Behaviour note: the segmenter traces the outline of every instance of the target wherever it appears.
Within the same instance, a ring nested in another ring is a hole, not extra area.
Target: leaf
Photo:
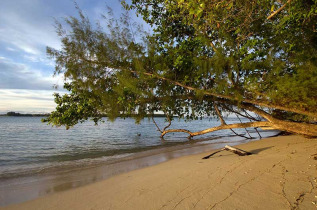
[[[233,7],[233,2],[232,2],[228,4],[227,8],[230,9]]]

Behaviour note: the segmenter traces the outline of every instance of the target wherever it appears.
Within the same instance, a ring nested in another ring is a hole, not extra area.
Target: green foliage
[[[230,0],[223,1],[195,0],[184,1],[180,0],[165,1],[161,0],[134,0],[131,5],[149,23],[153,24],[156,38],[162,46],[167,46],[163,50],[168,57],[184,45],[191,46],[187,43],[193,40],[198,41],[196,51],[206,49],[210,51],[200,58],[201,52],[195,55],[194,60],[190,59],[187,63],[192,62],[192,68],[185,66],[179,71],[185,74],[183,81],[187,81],[185,76],[189,75],[193,78],[199,78],[202,73],[199,68],[199,63],[209,64],[206,70],[207,74],[202,74],[203,78],[213,78],[214,85],[206,88],[212,92],[221,93],[243,99],[262,101],[278,105],[316,112],[316,88],[315,81],[317,68],[316,64],[317,54],[317,1],[293,1],[268,21],[267,17],[287,2],[270,0],[262,1],[254,0],[250,1],[238,0],[234,1]],[[189,86],[203,88],[192,81]],[[176,63],[180,63],[178,59],[174,59]],[[199,84],[204,84],[198,79]]]
[[[267,0],[262,1],[254,0],[249,1],[239,0],[218,0],[214,1],[206,0],[132,0],[132,5],[123,2],[124,8],[136,10],[153,29],[153,34],[146,33],[136,24],[131,22],[128,13],[124,13],[120,20],[105,17],[113,17],[112,10],[104,17],[108,24],[106,29],[91,24],[79,9],[79,18],[70,17],[65,20],[67,29],[57,22],[57,33],[61,38],[63,50],[47,49],[47,53],[56,63],[56,74],[62,73],[70,82],[66,86],[70,93],[63,96],[55,95],[57,108],[46,121],[54,125],[72,126],[92,116],[96,123],[102,114],[107,114],[112,121],[117,117],[135,116],[137,122],[144,117],[158,111],[163,111],[170,116],[176,115],[188,119],[197,119],[203,116],[215,114],[213,108],[214,101],[219,101],[219,98],[204,94],[207,92],[225,96],[235,102],[246,100],[316,112],[317,37],[316,33],[317,13],[317,1],[293,1],[271,19],[266,18],[274,11],[286,2]]]
[[[85,95],[81,95],[76,92],[72,89],[72,85],[68,83],[65,83],[64,88],[69,91],[73,91],[69,94],[66,94],[62,96],[56,93],[54,94],[55,98],[55,103],[57,104],[56,111],[53,111],[48,118],[42,120],[42,122],[48,122],[54,125],[65,125],[67,130],[68,129],[79,122],[83,122],[92,116],[92,120],[97,124],[101,119],[101,115],[98,111],[94,105],[94,97],[85,97]]]

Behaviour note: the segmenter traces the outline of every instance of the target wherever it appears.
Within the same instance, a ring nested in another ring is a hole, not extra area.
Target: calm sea
[[[55,168],[64,168],[89,165],[98,164],[128,156],[137,152],[159,148],[169,147],[177,145],[214,143],[228,141],[241,141],[242,138],[231,138],[232,132],[225,130],[205,135],[201,137],[196,137],[193,141],[189,141],[186,134],[178,133],[168,135],[162,140],[158,131],[152,121],[144,120],[139,125],[135,124],[133,119],[117,119],[114,123],[110,122],[105,118],[105,122],[96,127],[93,122],[87,122],[79,124],[68,130],[63,127],[55,128],[40,122],[42,117],[0,117],[0,178],[16,177],[48,170]],[[219,122],[214,119],[205,119],[201,120],[188,122],[175,120],[170,128],[182,128],[196,131],[219,125]],[[158,124],[162,127],[167,124],[164,118],[155,118]],[[277,132],[261,132],[262,137],[273,135]],[[237,119],[231,118],[226,121],[229,123],[239,122]],[[252,136],[258,137],[253,128],[249,130]],[[241,134],[245,133],[245,129],[237,129],[236,131]]]

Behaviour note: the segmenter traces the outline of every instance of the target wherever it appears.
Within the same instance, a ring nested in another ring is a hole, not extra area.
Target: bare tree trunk
[[[258,127],[272,127],[275,129],[292,133],[304,135],[313,137],[317,136],[317,124],[310,124],[301,122],[301,123],[286,121],[277,119],[268,113],[258,108],[251,104],[241,103],[240,106],[245,109],[253,112],[261,116],[267,120],[267,121],[250,122],[246,123],[229,124],[225,124],[220,114],[221,123],[223,123],[219,126],[210,128],[196,132],[192,132],[188,130],[182,129],[174,129],[164,130],[161,134],[161,138],[168,133],[175,132],[181,132],[188,133],[190,138],[194,136],[202,135],[208,133],[220,130],[237,128]],[[219,112],[216,107],[217,113],[219,117]]]
[[[190,137],[201,135],[212,132],[220,130],[230,129],[237,128],[257,127],[269,127],[273,124],[267,121],[263,121],[261,122],[250,122],[244,123],[230,124],[226,124],[215,127],[209,128],[201,131],[193,132],[190,131],[185,129],[172,129],[166,130],[162,132],[161,137],[162,137],[168,133],[177,132],[182,132],[187,133],[191,136]]]
[[[161,137],[164,137],[167,133],[180,132],[188,133],[190,138],[191,137],[192,137],[209,133],[214,132],[220,130],[230,129],[237,128],[260,127],[272,127],[278,130],[290,132],[292,133],[305,135],[315,137],[313,136],[317,136],[317,125],[302,123],[291,122],[279,120],[274,120],[274,122],[267,121],[255,122],[240,123],[234,124],[227,124],[218,126],[195,132],[191,132],[191,131],[184,129],[172,129],[166,130],[161,133]]]
[[[272,121],[272,127],[279,130],[284,131],[286,131],[292,133],[305,135],[315,137],[317,136],[317,126],[316,124],[300,123],[285,121],[276,119]]]
[[[221,114],[216,105],[215,109],[216,113],[221,121],[222,125],[200,131],[194,132],[184,129],[173,129],[165,130],[169,127],[164,128],[164,130],[160,130],[162,138],[164,136],[168,133],[175,132],[181,132],[188,133],[190,138],[194,136],[206,134],[207,133],[225,129],[242,128],[255,127],[271,127],[275,129],[288,132],[307,136],[316,137],[317,135],[317,124],[308,123],[300,122],[294,122],[283,120],[278,119],[274,117],[270,114],[259,108],[253,104],[249,103],[242,103],[244,102],[239,103],[225,99],[214,98],[214,101],[221,104],[222,107],[230,112],[236,113],[251,120],[256,120],[256,122],[244,123],[233,124],[225,125],[225,121],[222,118]],[[244,115],[226,105],[232,105],[242,109],[242,111],[249,111],[254,113],[258,115],[267,120],[268,121],[259,121],[255,118],[251,116],[246,112],[246,115]]]
[[[299,134],[310,136],[317,136],[317,125],[315,124],[310,124],[302,122],[298,123],[299,122],[294,122],[277,119],[273,117],[273,116],[262,110],[250,104],[242,103],[241,106],[246,109],[255,113],[261,116],[270,122],[271,122],[271,127],[272,127],[279,130]]]

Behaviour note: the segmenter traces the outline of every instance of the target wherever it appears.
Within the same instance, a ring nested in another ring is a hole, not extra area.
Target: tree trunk
[[[258,127],[271,127],[278,130],[285,131],[292,133],[310,136],[315,138],[317,135],[317,125],[313,124],[293,122],[281,120],[275,118],[271,115],[263,110],[260,109],[251,104],[247,103],[242,103],[238,105],[243,108],[253,112],[261,116],[268,121],[251,122],[247,123],[227,124],[223,124],[219,126],[210,128],[196,132],[192,132],[188,130],[182,129],[176,129],[164,130],[161,134],[161,138],[168,133],[175,132],[183,132],[188,133],[190,138],[194,136],[202,135],[208,133],[220,130],[237,128]]]
[[[300,123],[285,121],[276,119],[272,121],[272,127],[278,130],[285,131],[292,133],[305,135],[315,137],[317,136],[317,126],[316,124]]]
[[[239,128],[258,127],[271,127],[275,129],[292,133],[297,134],[314,137],[317,137],[317,124],[300,122],[294,122],[283,120],[278,119],[274,117],[270,114],[254,105],[254,104],[234,101],[226,99],[220,98],[213,98],[209,100],[212,100],[218,103],[223,108],[229,111],[229,112],[240,113],[233,110],[229,107],[225,107],[228,105],[232,105],[244,110],[252,112],[266,119],[268,121],[259,121],[247,123],[228,124],[224,125],[224,122],[219,112],[215,106],[215,109],[221,121],[222,125],[215,127],[210,128],[200,131],[194,132],[184,129],[171,129],[167,130],[165,128],[161,131],[161,137],[163,137],[168,133],[177,132],[181,132],[188,133],[190,138],[194,136],[202,135],[208,133],[220,130],[229,129]],[[251,120],[258,120],[251,116],[249,117],[242,114],[241,116],[245,117]],[[189,95],[185,97],[190,98]],[[161,100],[158,97],[157,100]]]
[[[269,122],[267,121],[263,121],[261,122],[252,122],[244,123],[230,124],[226,124],[215,127],[209,128],[201,131],[193,132],[183,129],[172,129],[166,130],[162,132],[161,137],[164,137],[167,133],[176,132],[182,132],[187,133],[191,136],[190,137],[201,135],[212,132],[220,130],[230,129],[237,128],[257,127],[268,127],[273,125]]]
[[[302,123],[291,122],[279,120],[274,120],[274,122],[267,121],[255,122],[242,123],[232,124],[227,124],[218,126],[195,132],[192,132],[188,130],[184,129],[173,129],[165,130],[161,133],[161,137],[164,137],[167,133],[180,132],[188,133],[190,138],[196,136],[205,134],[221,130],[238,128],[259,127],[271,127],[278,130],[285,131],[292,133],[305,135],[315,137],[317,136],[317,125],[312,124]]]

